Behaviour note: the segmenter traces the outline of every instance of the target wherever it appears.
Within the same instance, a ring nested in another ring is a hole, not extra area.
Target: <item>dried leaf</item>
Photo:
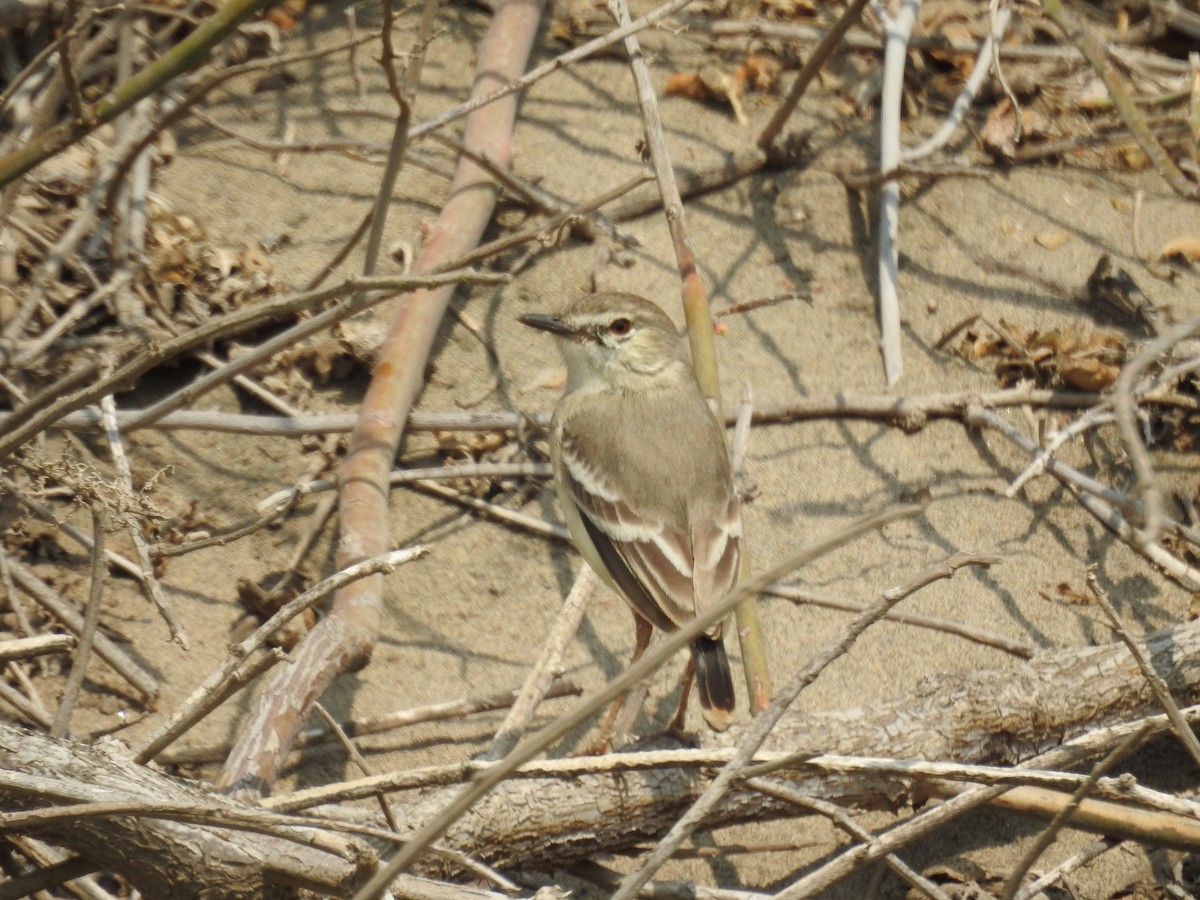
[[[1083,359],[1075,360],[1069,359],[1060,363],[1058,369],[1060,377],[1069,385],[1083,391],[1099,392],[1113,385],[1120,374],[1120,368],[1097,359]]]
[[[1200,261],[1200,238],[1187,237],[1175,239],[1166,244],[1159,252],[1158,259],[1163,260],[1173,258],[1178,258],[1190,264]]]
[[[782,61],[772,53],[760,52],[750,54],[745,61],[736,71],[733,77],[740,90],[750,90],[762,92],[773,92],[777,87],[783,67]]]
[[[1060,582],[1056,587],[1056,592],[1058,596],[1070,603],[1076,605],[1089,605],[1095,603],[1095,597],[1090,594],[1080,592],[1072,588],[1068,582]]]
[[[709,102],[714,99],[704,81],[698,73],[677,73],[669,76],[664,90],[665,96],[680,96],[703,102]]]
[[[1038,233],[1035,237],[1035,241],[1045,249],[1053,251],[1059,249],[1071,240],[1071,234],[1062,230],[1052,229]]]

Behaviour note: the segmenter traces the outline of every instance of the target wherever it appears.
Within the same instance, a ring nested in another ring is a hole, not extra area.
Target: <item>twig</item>
[[[920,430],[932,419],[964,419],[971,408],[997,409],[1032,406],[1060,409],[1085,409],[1106,401],[1107,397],[1098,394],[1021,387],[984,393],[954,392],[911,395],[845,393],[803,398],[754,410],[751,423],[760,425],[824,419],[857,419],[882,421],[911,432]],[[167,414],[155,427],[166,430],[198,430],[234,433],[298,437],[311,434],[346,433],[353,429],[356,417],[352,412],[289,417],[240,414],[209,410],[186,410]],[[551,419],[548,412],[529,413],[500,411],[415,411],[410,414],[405,430],[411,432],[448,431],[514,431],[531,424],[545,428]],[[66,414],[47,427],[54,429],[89,433],[99,431],[99,412],[84,409]],[[1197,409],[1197,405],[1188,397],[1160,392],[1142,397],[1141,403],[1166,408]],[[144,411],[117,411],[119,425],[124,432]],[[14,414],[0,412],[0,435],[11,427]]]
[[[6,682],[0,678],[0,699],[12,706],[19,714],[40,727],[49,730],[53,723],[53,717],[38,703],[22,694]]]
[[[432,481],[420,480],[413,482],[413,486],[423,491],[459,504],[480,512],[494,519],[523,529],[542,536],[564,541],[570,541],[570,536],[565,526],[498,505],[472,496],[454,491]]]
[[[771,152],[776,140],[797,107],[808,86],[832,53],[842,41],[848,31],[859,19],[869,0],[853,0],[833,26],[821,36],[819,44],[800,71],[787,96],[760,134],[756,142],[757,147],[764,152]]]
[[[191,649],[185,626],[163,591],[154,572],[148,545],[144,537],[139,523],[132,515],[128,515],[126,525],[141,564],[141,583],[167,625],[173,640],[185,651]],[[132,496],[136,496],[130,467],[116,422],[114,401],[111,394],[100,399],[101,415],[106,437],[119,479]]]
[[[682,25],[692,32],[711,34],[718,38],[741,38],[746,36],[764,39],[775,39],[807,44],[823,41],[829,30],[811,25],[763,19],[726,19],[714,20],[697,16],[682,17]],[[1003,59],[1021,62],[1058,62],[1073,66],[1083,61],[1083,57],[1077,48],[1070,46],[1027,44],[1004,44],[998,48]],[[1107,50],[1125,65],[1173,75],[1188,74],[1187,63],[1161,54],[1108,44]],[[972,53],[978,51],[978,41],[953,38],[940,34],[913,36],[909,42],[911,47],[923,49],[950,50],[960,53]],[[881,50],[879,36],[862,29],[853,29],[843,37],[843,46],[856,51],[877,53]]]
[[[1113,628],[1128,648],[1143,675],[1171,723],[1174,733],[1192,757],[1194,762],[1200,767],[1200,742],[1180,711],[1166,683],[1154,668],[1141,644],[1135,640],[1098,580],[1096,567],[1093,563],[1088,567],[1086,580],[1097,603],[1104,612]]]
[[[970,74],[946,118],[933,135],[916,147],[901,150],[900,159],[907,164],[930,155],[947,143],[961,124],[979,89],[993,68],[993,64],[998,65],[999,53],[994,50],[1006,31],[1011,17],[1011,10],[1006,7],[997,12],[990,25],[988,35],[981,44]],[[1016,118],[1020,121],[1019,110]]]
[[[481,697],[471,697],[402,710],[370,718],[350,721],[343,724],[343,729],[352,737],[363,737],[424,723],[463,718],[512,706],[518,695],[516,691],[505,691],[500,693]],[[161,765],[183,765],[221,762],[228,755],[231,745],[228,741],[204,746],[168,749],[154,757]],[[293,749],[298,750],[327,743],[333,738],[327,730],[319,728],[308,728],[298,736]],[[556,679],[543,698],[552,699],[580,695],[581,689],[570,680]]]
[[[1025,875],[1040,856],[1056,839],[1059,832],[1065,827],[1084,799],[1091,791],[1097,781],[1143,742],[1148,734],[1144,727],[1129,736],[1094,765],[1087,778],[1076,790],[1034,842],[1022,855],[1001,891],[1002,900],[1011,900],[1017,892]]]
[[[687,235],[683,206],[666,143],[654,89],[636,35],[631,34],[624,41],[637,92],[645,136],[675,254],[681,285],[681,292],[693,367],[701,390],[719,417],[721,392],[712,316],[706,289],[697,269],[696,259]],[[773,688],[755,597],[748,596],[736,608],[736,631],[741,649],[744,674],[751,710],[762,710],[769,704]],[[608,6],[619,25],[629,26],[631,18],[626,0],[608,0]],[[749,574],[749,553],[744,541],[740,562],[740,578]]]
[[[6,663],[18,660],[34,658],[44,655],[70,651],[78,642],[72,635],[58,634],[47,634],[0,641],[0,663]],[[10,602],[16,600],[15,591],[9,594]]]
[[[897,181],[887,181],[880,189],[878,239],[879,308],[882,352],[886,383],[889,387],[897,383],[903,371],[898,285],[898,251],[897,247],[900,187]],[[883,13],[886,42],[880,116],[880,171],[891,171],[902,163],[900,131],[904,68],[908,49],[908,43],[922,0],[903,0],[896,17]]]
[[[389,477],[389,484],[393,486],[408,483],[431,480],[469,478],[511,478],[548,479],[553,475],[549,463],[519,463],[468,463],[408,469],[393,470]],[[256,508],[264,514],[277,515],[287,510],[300,498],[313,494],[333,490],[337,483],[327,479],[315,479],[279,491],[260,501]]]
[[[84,114],[82,97],[71,54],[73,40],[69,38],[59,43],[59,70],[65,83],[72,116],[77,121],[82,121]],[[68,0],[66,8],[66,16],[67,32],[72,34],[78,15],[78,0]]]
[[[319,701],[313,704],[316,712],[324,721],[330,733],[344,749],[350,759],[363,775],[369,776],[374,774],[372,769],[349,737],[337,721]],[[390,804],[382,792],[375,796],[390,830],[400,833],[401,830],[394,816]]]
[[[70,603],[64,599],[19,561],[8,556],[7,564],[15,581],[28,595],[49,612],[67,629],[78,637],[83,631],[83,619]],[[157,696],[159,689],[158,681],[142,668],[111,640],[99,632],[94,639],[94,651],[140,694],[147,699]]]
[[[1027,482],[1043,473],[1054,452],[1068,441],[1080,434],[1115,421],[1115,417],[1107,403],[1093,408],[1071,422],[1068,427],[1051,431],[1040,451],[1020,475],[1011,482],[1004,494],[1010,498],[1015,497]]]
[[[445,112],[434,118],[413,126],[410,132],[410,139],[414,140],[505,96],[523,90],[542,78],[592,55],[658,23],[687,6],[693,0],[670,0],[639,19],[583,44],[559,56],[494,90],[482,94]]]
[[[743,780],[783,771],[800,775],[853,776],[861,780],[884,776],[914,780],[935,793],[955,792],[958,784],[1035,788],[1049,792],[1073,792],[1087,781],[1087,776],[1050,769],[889,758],[759,750],[742,774]],[[513,777],[577,779],[587,775],[628,773],[670,769],[711,770],[728,764],[738,750],[732,747],[635,751],[629,750],[597,756],[529,760],[512,772]],[[496,763],[478,759],[399,771],[276,795],[262,801],[267,808],[288,811],[366,798],[380,791],[412,791],[469,779]],[[1101,778],[1093,784],[1096,795],[1193,820],[1200,814],[1200,803],[1143,787],[1125,775]],[[1170,728],[1165,716],[1153,716],[1139,724],[1156,734]],[[1134,729],[1124,723],[1119,729],[1122,740]],[[1088,735],[1095,750],[1100,731]],[[1198,708],[1192,706],[1186,713],[1195,720]]]
[[[871,841],[872,834],[861,826],[841,808],[827,801],[807,796],[793,786],[769,779],[756,778],[746,780],[746,786],[794,804],[800,808],[813,810],[828,818],[838,827],[860,841]],[[894,854],[888,853],[883,858],[887,865],[901,878],[921,893],[936,900],[949,900],[948,896],[931,881],[918,873]]]
[[[776,148],[774,157],[755,147],[739,149],[725,155],[709,167],[694,172],[681,168],[675,172],[681,197],[689,198],[728,186],[747,176],[763,171],[769,165],[781,165],[790,160],[798,159],[803,148],[802,142],[797,142],[789,148]],[[662,208],[662,196],[654,187],[642,191],[634,192],[610,208],[607,214],[613,222],[627,222]]]
[[[315,291],[292,294],[251,305],[211,318],[201,325],[174,338],[146,348],[139,340],[131,357],[107,374],[92,379],[91,383],[64,396],[43,396],[42,405],[34,409],[21,408],[10,414],[21,424],[7,429],[0,437],[0,460],[4,459],[33,436],[42,432],[63,415],[96,402],[119,385],[133,381],[156,365],[209,342],[231,337],[261,323],[283,317],[357,291],[402,290],[425,285],[457,284],[464,282],[501,284],[509,280],[505,275],[469,271],[440,274],[396,277],[350,278],[338,285]],[[365,303],[376,302],[381,298],[376,296]]]
[[[960,622],[914,614],[892,611],[885,616],[885,620],[955,635],[980,644],[993,647],[1023,659],[1030,659],[1036,650],[1029,645],[998,634],[975,628]],[[852,612],[864,612],[866,605],[834,598],[818,596],[809,591],[787,585],[775,584],[767,587],[764,592],[793,602]],[[1001,561],[1002,557],[992,557],[990,561],[994,564]]]
[[[1147,126],[1141,114],[1132,101],[1129,89],[1115,66],[1109,61],[1107,50],[1097,35],[1065,7],[1062,0],[1042,0],[1042,13],[1052,20],[1064,34],[1067,40],[1076,46],[1107,88],[1115,109],[1141,149],[1159,173],[1178,194],[1191,200],[1200,195],[1200,185],[1190,182],[1179,169]]]
[[[354,900],[371,900],[463,814],[519,766],[549,747],[600,710],[617,696],[648,676],[698,635],[731,612],[738,602],[795,569],[859,536],[898,519],[910,517],[922,511],[918,505],[894,507],[860,520],[837,534],[809,546],[758,576],[743,583],[728,596],[650,649],[620,676],[526,740],[504,759],[477,776],[438,813],[426,822],[410,839],[408,844],[382,867],[354,896]]]
[[[137,762],[148,762],[206,713],[207,699],[220,693],[228,681],[236,677],[245,660],[253,653],[263,647],[267,641],[279,628],[338,588],[355,580],[391,571],[400,565],[424,555],[426,548],[418,546],[386,553],[335,573],[287,603],[243,641],[231,648],[229,657],[203,681],[142,745],[135,756]]]
[[[639,890],[695,830],[732,788],[779,720],[802,691],[815,680],[833,662],[845,654],[864,631],[881,618],[896,604],[936,579],[951,577],[959,567],[982,563],[982,559],[965,553],[955,553],[940,563],[920,573],[907,583],[884,591],[880,599],[869,609],[855,617],[823,651],[811,660],[775,697],[768,708],[752,724],[743,738],[736,754],[721,770],[700,796],[632,873],[625,878],[611,900],[632,900]]]
[[[550,214],[569,212],[578,205],[517,174],[509,169],[498,166],[485,155],[475,153],[454,138],[434,132],[431,139],[468,158],[485,171],[510,194],[537,209]],[[618,229],[612,220],[598,211],[594,211],[573,225],[576,232],[594,240],[610,240],[622,246],[638,246],[640,241],[633,235]]]
[[[394,188],[408,144],[412,109],[428,43],[439,0],[425,0],[418,30],[405,74],[403,90],[397,85],[391,30],[392,21],[391,0],[384,0],[383,53],[380,62],[386,74],[390,91],[398,106],[393,135],[371,215],[362,274],[369,276],[375,272]]]
[[[544,642],[538,658],[529,671],[513,704],[482,758],[486,760],[496,760],[505,757],[513,750],[524,735],[537,707],[546,695],[561,668],[567,646],[575,635],[591,598],[599,584],[598,578],[589,565],[583,565]]]
[[[1014,900],[1034,900],[1060,879],[1121,844],[1119,839],[1107,838],[1093,842],[1049,870],[1016,893]]]
[[[71,716],[81,688],[99,624],[100,608],[107,571],[104,554],[105,535],[107,526],[107,517],[103,502],[94,499],[91,505],[93,528],[93,542],[91,564],[91,586],[77,648],[65,686],[50,729],[50,737],[63,738],[68,735]]]
[[[1163,530],[1163,508],[1162,497],[1153,468],[1139,432],[1134,394],[1136,385],[1144,370],[1175,346],[1200,331],[1200,316],[1185,321],[1149,343],[1129,362],[1123,368],[1114,387],[1113,398],[1113,409],[1122,443],[1130,459],[1136,480],[1133,489],[1134,498],[1140,496],[1142,503],[1142,524],[1136,531],[1137,539],[1147,545],[1156,544]],[[1128,514],[1133,507],[1128,504],[1123,507]]]

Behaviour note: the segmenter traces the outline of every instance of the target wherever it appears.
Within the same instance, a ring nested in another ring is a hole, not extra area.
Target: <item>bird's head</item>
[[[635,295],[620,293],[585,294],[557,314],[523,314],[517,317],[522,323],[558,336],[568,368],[568,390],[627,390],[669,385],[690,372],[680,334],[672,322],[656,304]]]

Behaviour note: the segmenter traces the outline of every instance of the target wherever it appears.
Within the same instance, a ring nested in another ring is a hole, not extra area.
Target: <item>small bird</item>
[[[569,372],[565,391],[553,414],[550,432],[551,458],[560,501],[573,541],[585,560],[632,608],[637,628],[634,662],[648,646],[652,627],[672,632],[717,602],[735,587],[739,572],[741,516],[722,428],[697,384],[681,334],[657,304],[625,292],[584,295],[558,314],[525,314],[517,317],[523,324],[557,335]],[[728,728],[735,705],[734,688],[722,636],[722,622],[692,642],[689,671],[675,724],[681,726],[693,669],[704,718],[714,731]]]

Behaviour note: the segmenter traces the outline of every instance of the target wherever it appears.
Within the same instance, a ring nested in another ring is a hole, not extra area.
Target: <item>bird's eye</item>
[[[629,334],[632,330],[632,322],[627,318],[617,318],[610,323],[609,327],[609,331],[616,336],[623,336]]]

